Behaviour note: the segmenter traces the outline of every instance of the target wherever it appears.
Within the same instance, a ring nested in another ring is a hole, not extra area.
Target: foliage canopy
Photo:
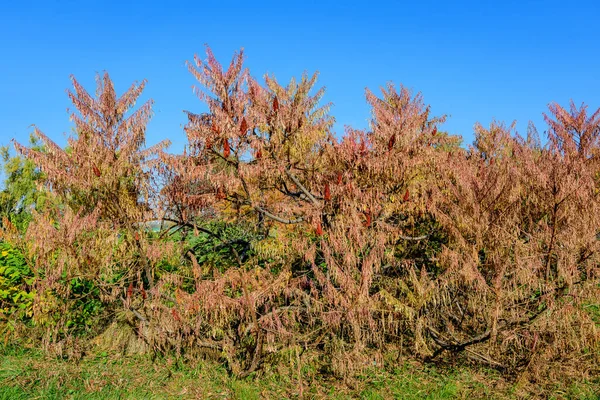
[[[118,344],[123,350],[212,354],[225,360],[231,372],[244,377],[291,351],[320,359],[332,372],[347,376],[393,349],[401,355],[431,362],[450,357],[467,359],[510,373],[527,374],[534,380],[545,374],[569,373],[581,376],[598,370],[599,330],[588,305],[598,303],[600,200],[600,110],[588,116],[586,106],[565,108],[553,103],[549,107],[547,138],[540,139],[533,125],[524,138],[502,123],[476,126],[476,141],[466,149],[459,146],[460,140],[441,131],[445,116],[432,116],[421,95],[389,83],[379,94],[365,91],[372,113],[369,130],[348,129],[341,137],[333,134],[329,104],[322,105],[323,89],[316,88],[317,75],[304,75],[284,86],[268,75],[261,84],[244,68],[242,51],[224,69],[207,47],[207,60],[197,57],[187,66],[200,85],[194,90],[209,111],[201,114],[187,112],[187,145],[182,155],[167,154],[164,143],[144,150],[146,125],[151,115],[151,101],[129,113],[146,84],[133,85],[119,98],[107,73],[99,78],[95,98],[73,78],[74,92],[68,92],[77,112],[71,115],[76,131],[65,151],[36,128],[34,134],[43,147],[31,149],[15,142],[17,150],[27,158],[26,164],[8,168],[26,170],[30,181],[43,178],[45,191],[55,199],[49,207],[35,209],[25,233],[5,228],[4,238],[20,249],[35,272],[33,318],[49,347],[77,354],[76,344],[83,336],[115,344],[115,329],[129,329],[132,336]],[[15,182],[16,197],[30,201]],[[159,229],[147,229],[152,220]]]

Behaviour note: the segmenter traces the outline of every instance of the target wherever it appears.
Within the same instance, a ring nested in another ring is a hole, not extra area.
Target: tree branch
[[[254,209],[268,217],[274,220],[284,224],[293,224],[300,223],[304,221],[304,218],[300,217],[295,219],[285,219],[276,215],[271,213],[259,206],[253,206]]]
[[[240,257],[232,242],[224,241],[220,236],[209,230],[198,226],[192,222],[188,222],[178,221],[171,219],[167,218],[163,218],[164,221],[173,222],[181,226],[187,226],[195,229],[199,231],[207,234],[212,237],[216,239],[223,245],[230,248],[234,254],[239,266],[241,266],[242,262]]]
[[[423,235],[414,237],[410,236],[406,236],[400,235],[399,238],[403,240],[410,241],[418,241],[423,240],[429,237],[430,235],[428,234]]]
[[[320,205],[320,202],[314,197],[291,171],[287,168],[285,170],[286,174],[296,185],[309,199],[312,203],[318,206]]]

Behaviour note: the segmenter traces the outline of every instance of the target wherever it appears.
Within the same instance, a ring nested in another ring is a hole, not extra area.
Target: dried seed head
[[[366,153],[367,147],[366,149],[366,144],[364,140],[365,139],[361,139],[360,145],[360,149],[359,150],[362,156],[363,155]]]
[[[410,194],[408,189],[407,189],[403,197],[403,201],[406,202],[410,199]]]
[[[389,140],[388,145],[388,151],[391,151],[395,143],[396,139],[396,135],[394,134],[393,133]]]
[[[229,158],[230,154],[230,148],[229,143],[227,139],[224,139],[223,148],[223,157],[225,158]]]
[[[248,125],[246,120],[245,117],[242,117],[242,120],[240,126],[240,133],[241,135],[245,135],[247,133],[248,129]]]
[[[365,227],[369,227],[370,226],[372,222],[372,218],[370,210],[366,210],[364,213],[366,219],[365,220],[364,225]]]
[[[133,283],[130,283],[127,290],[127,297],[128,299],[132,297],[133,291]]]

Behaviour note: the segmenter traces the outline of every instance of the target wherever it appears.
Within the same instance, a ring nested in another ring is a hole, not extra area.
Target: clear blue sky
[[[70,86],[69,75],[73,74],[92,92],[95,72],[109,71],[121,94],[134,80],[149,79],[145,97],[155,99],[155,115],[148,129],[148,145],[169,137],[173,142],[172,151],[179,151],[185,142],[183,109],[199,112],[204,108],[190,90],[195,81],[183,64],[197,53],[202,55],[207,42],[223,63],[228,63],[233,52],[242,47],[246,49],[247,65],[256,78],[269,71],[283,82],[306,71],[320,71],[320,84],[327,87],[326,101],[334,102],[332,113],[337,118],[336,131],[343,132],[343,126],[366,127],[370,112],[364,100],[364,87],[376,89],[390,80],[422,92],[434,113],[451,115],[444,128],[471,141],[474,122],[488,123],[494,118],[508,122],[516,119],[522,132],[531,118],[543,130],[541,114],[550,100],[565,104],[572,98],[596,108],[600,106],[600,5],[595,1],[508,1],[439,2],[435,1],[284,1],[271,2],[205,1],[129,1],[3,1],[0,10],[0,145],[14,138],[25,141],[33,123],[62,145],[71,127],[66,110],[70,103],[64,91]]]

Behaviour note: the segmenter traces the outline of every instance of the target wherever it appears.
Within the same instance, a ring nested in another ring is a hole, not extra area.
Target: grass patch
[[[273,373],[256,374],[249,378],[240,380],[230,376],[222,365],[210,361],[182,362],[169,357],[152,361],[149,357],[111,355],[104,352],[89,356],[77,362],[51,358],[38,350],[13,347],[0,348],[0,400],[9,399],[176,399],[187,398],[220,399],[304,398],[313,399],[327,398],[338,399],[358,398],[371,400],[390,399],[501,399],[531,397],[533,393],[524,391],[502,380],[500,376],[490,371],[476,371],[465,369],[439,369],[418,364],[406,363],[392,370],[373,369],[346,383],[328,376],[317,376],[301,383],[296,377]],[[587,384],[581,384],[559,389],[550,397],[557,398],[597,399],[598,382]]]

